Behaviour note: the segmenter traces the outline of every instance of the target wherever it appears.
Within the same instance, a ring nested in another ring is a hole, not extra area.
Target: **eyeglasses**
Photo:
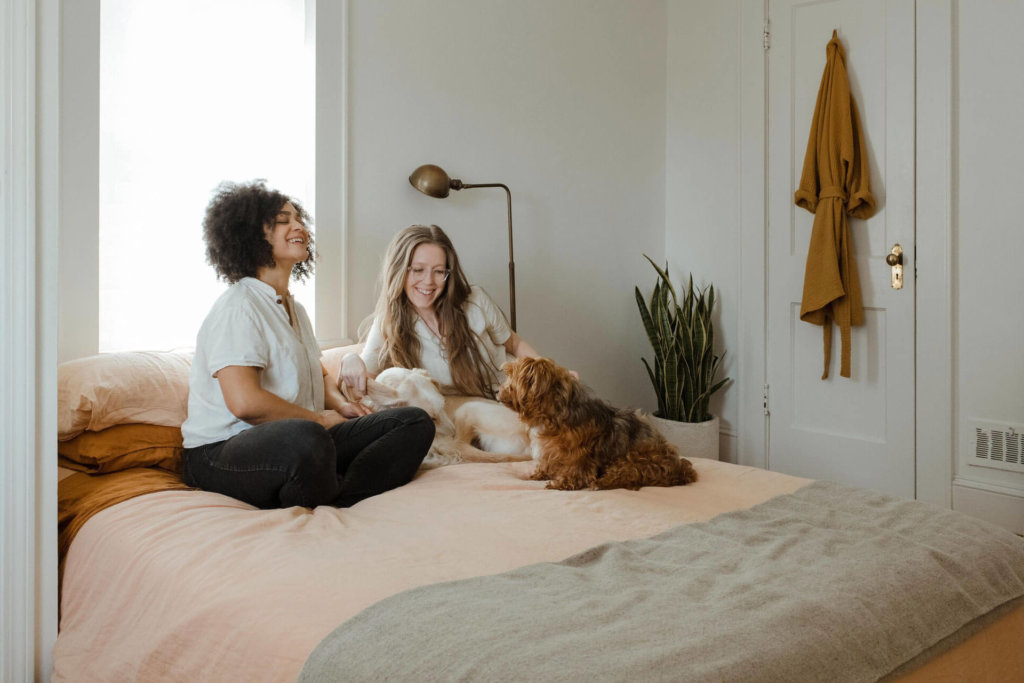
[[[433,282],[443,282],[447,280],[450,274],[450,270],[446,269],[437,269],[429,270],[423,267],[417,266],[410,266],[407,270],[412,276],[415,281],[422,281],[426,279],[428,275]]]

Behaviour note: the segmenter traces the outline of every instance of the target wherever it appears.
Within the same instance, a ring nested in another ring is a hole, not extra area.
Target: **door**
[[[768,208],[766,321],[767,329],[766,377],[769,415],[768,468],[805,477],[830,479],[908,497],[915,495],[914,220],[914,39],[914,3],[906,0],[835,0],[828,2],[769,0],[770,47],[768,51]],[[813,215],[793,204],[832,31],[836,29],[845,50],[851,89],[860,117],[870,163],[871,185],[879,210],[868,220],[850,219],[850,233],[863,293],[865,324],[852,329],[851,378],[839,377],[840,334],[834,327],[830,376],[822,381],[823,328],[799,320],[803,280]],[[893,290],[887,256],[895,243],[903,246],[904,288]]]

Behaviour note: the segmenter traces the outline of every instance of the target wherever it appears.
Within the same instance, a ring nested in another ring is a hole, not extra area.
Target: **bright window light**
[[[266,179],[269,186],[297,198],[311,212],[315,205],[315,59],[313,2],[306,0],[101,0],[100,117],[99,350],[105,352],[138,349],[159,350],[193,346],[200,325],[217,296],[226,288],[206,262],[201,223],[211,193],[220,182]],[[293,282],[292,291],[314,317],[314,289],[312,279],[301,285]]]

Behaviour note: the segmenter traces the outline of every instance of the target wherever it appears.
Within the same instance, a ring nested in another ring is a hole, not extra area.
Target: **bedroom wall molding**
[[[953,211],[954,184],[953,133],[953,25],[951,0],[928,0],[917,3],[916,94],[916,245],[914,261],[917,280],[916,375],[916,498],[952,508],[953,461],[955,456],[954,372],[955,366],[954,328]]]
[[[5,57],[0,75],[5,117],[3,135],[3,181],[0,198],[3,209],[3,269],[5,276],[0,282],[0,320],[5,331],[10,329],[13,334],[4,334],[0,372],[2,451],[14,457],[4,457],[0,507],[4,510],[0,556],[2,584],[0,639],[3,649],[3,669],[0,673],[5,680],[30,680],[32,676],[35,623],[32,597],[35,593],[35,555],[31,547],[32,537],[24,531],[35,527],[33,496],[35,481],[33,463],[28,454],[34,452],[34,419],[31,408],[35,394],[26,360],[33,361],[34,329],[34,297],[24,295],[35,290],[34,210],[34,121],[31,113],[34,106],[34,44],[28,37],[34,34],[34,3],[22,0],[1,5]]]
[[[767,17],[767,0],[743,0],[740,5],[739,23],[740,67],[740,129],[739,134],[740,222],[737,249],[740,256],[739,279],[738,352],[737,387],[740,398],[739,402],[735,460],[738,464],[767,468],[767,437],[768,423],[763,407],[766,371],[766,225],[767,185],[766,181],[767,145],[767,59],[763,43]]]
[[[1016,498],[1024,497],[1024,490],[1012,485],[1005,485],[998,483],[990,482],[972,478],[968,475],[957,475],[953,477],[952,484],[954,488],[954,497],[956,488],[967,488],[979,491],[1015,497]]]
[[[0,7],[4,52],[0,80],[4,109],[2,183],[0,189],[3,225],[2,277],[0,284],[0,393],[0,447],[3,477],[0,486],[0,580],[0,679],[14,681],[47,679],[57,630],[56,469],[46,455],[55,451],[56,357],[56,267],[58,163],[59,0],[11,0]]]
[[[1024,501],[1022,497],[1023,492],[1018,489],[956,477],[953,482],[952,491],[952,506],[955,510],[979,517],[1006,527],[1017,534],[1024,535]]]

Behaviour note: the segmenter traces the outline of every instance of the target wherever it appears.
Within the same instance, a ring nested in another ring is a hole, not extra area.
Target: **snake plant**
[[[635,288],[635,295],[646,332],[654,351],[653,368],[646,358],[642,359],[658,397],[658,417],[683,422],[702,422],[712,418],[708,408],[710,397],[727,382],[728,378],[715,382],[715,378],[724,356],[715,356],[713,349],[713,333],[712,314],[716,302],[714,286],[694,290],[692,274],[680,303],[668,273],[668,262],[663,270],[648,257],[644,255],[659,274],[648,305],[639,288]]]

